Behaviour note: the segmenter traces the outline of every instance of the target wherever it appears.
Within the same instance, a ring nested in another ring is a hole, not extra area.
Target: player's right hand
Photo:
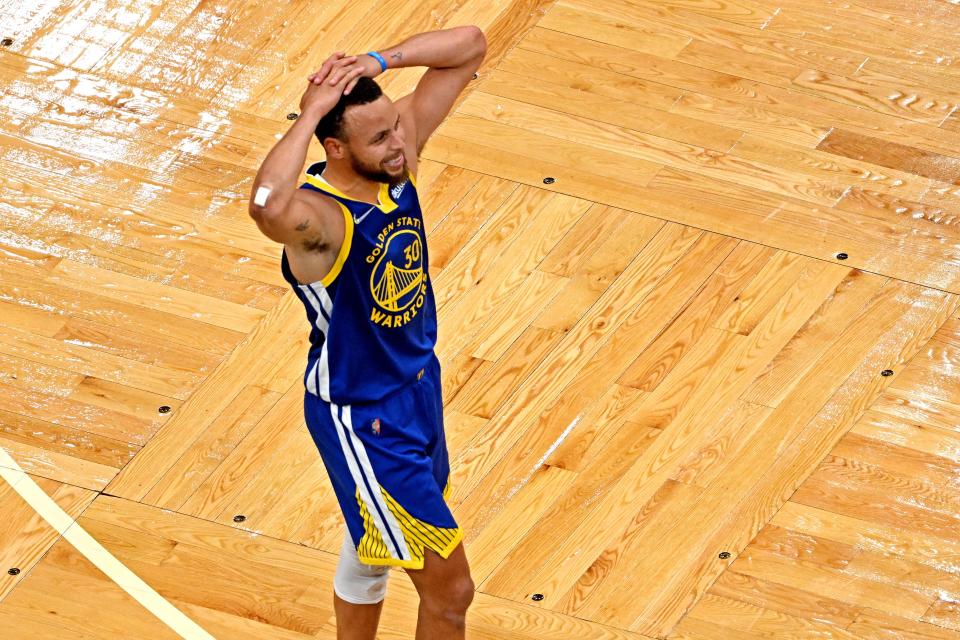
[[[362,71],[354,68],[345,74],[333,85],[325,81],[333,73],[356,65],[357,56],[346,56],[340,51],[330,56],[323,64],[320,69],[308,78],[309,84],[300,101],[300,107],[301,113],[313,112],[317,117],[321,117],[332,110],[342,95],[345,89]]]

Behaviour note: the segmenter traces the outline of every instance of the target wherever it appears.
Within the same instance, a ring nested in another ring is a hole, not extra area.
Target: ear
[[[329,158],[343,159],[345,156],[345,149],[342,141],[332,137],[328,137],[322,142],[327,156]]]

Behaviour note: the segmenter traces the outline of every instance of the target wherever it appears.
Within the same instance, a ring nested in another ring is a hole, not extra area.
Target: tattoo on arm
[[[310,221],[309,220],[305,220],[294,228],[298,231],[302,231],[306,230],[309,226],[310,225]]]
[[[398,51],[389,56],[393,59],[398,61],[402,60],[403,55],[402,52]]]

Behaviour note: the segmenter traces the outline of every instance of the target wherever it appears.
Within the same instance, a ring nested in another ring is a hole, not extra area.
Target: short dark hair
[[[315,130],[316,137],[322,143],[326,138],[331,137],[344,140],[344,133],[343,120],[346,109],[352,106],[367,104],[373,102],[383,95],[382,88],[371,78],[361,76],[349,94],[342,95],[333,109],[320,120]]]

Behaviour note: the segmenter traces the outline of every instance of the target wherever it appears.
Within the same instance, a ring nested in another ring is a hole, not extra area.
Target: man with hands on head
[[[417,640],[464,639],[465,617],[475,591],[462,543],[462,533],[445,501],[450,470],[444,434],[439,362],[436,356],[437,323],[424,226],[416,186],[417,156],[479,67],[486,53],[486,39],[476,26],[417,34],[396,46],[362,55],[332,54],[310,78],[300,103],[301,115],[265,158],[252,187],[250,213],[263,233],[283,245],[281,272],[305,307],[310,327],[310,346],[304,378],[306,423],[321,455],[348,526],[334,583],[337,636],[339,640],[374,640],[391,565],[405,568],[419,594]],[[414,91],[394,102],[384,95],[373,79],[388,69],[414,66],[428,67]],[[297,185],[313,135],[323,144],[327,159],[308,168],[305,183]]]

